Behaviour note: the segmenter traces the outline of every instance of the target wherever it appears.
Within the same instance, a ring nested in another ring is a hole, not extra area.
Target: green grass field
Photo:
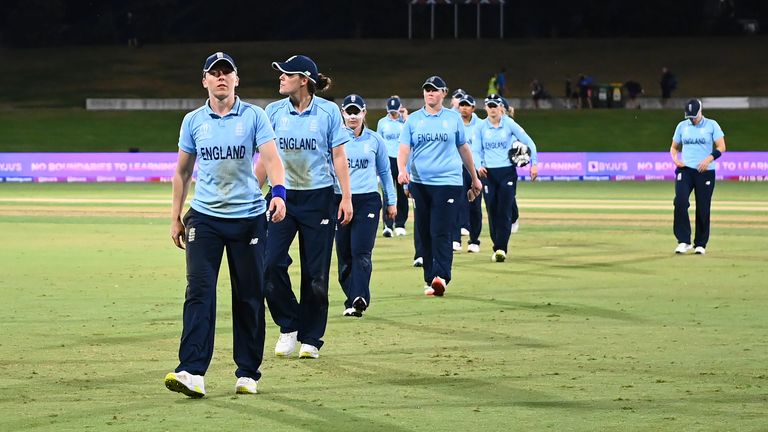
[[[7,184],[0,186],[0,201],[2,329],[0,340],[0,431],[137,431],[217,430],[322,431],[566,430],[679,431],[764,430],[768,383],[764,354],[768,348],[767,277],[768,198],[763,184],[719,182],[715,193],[711,242],[706,256],[675,256],[671,224],[671,183],[524,183],[520,185],[521,231],[512,238],[508,262],[491,264],[486,227],[480,255],[456,254],[453,279],[444,298],[423,297],[420,270],[411,267],[412,237],[376,240],[371,308],[362,319],[342,318],[342,292],[333,280],[330,291],[331,307],[325,345],[318,360],[277,359],[271,353],[278,331],[268,317],[267,343],[259,396],[235,396],[228,277],[224,265],[219,286],[217,347],[205,384],[210,395],[201,400],[190,400],[164,389],[162,377],[176,366],[184,287],[184,256],[168,239],[170,184]]]
[[[0,115],[0,151],[9,152],[125,152],[134,147],[144,152],[175,152],[178,148],[178,131],[185,112],[175,111],[104,112],[79,109],[8,110]],[[532,137],[541,151],[668,151],[675,125],[682,119],[682,110],[520,110],[515,118]],[[768,142],[764,128],[768,121],[768,109],[751,109],[747,110],[707,110],[704,114],[717,120],[725,132],[728,149],[732,151],[768,151]],[[372,110],[367,117],[368,126],[374,128],[384,112]]]

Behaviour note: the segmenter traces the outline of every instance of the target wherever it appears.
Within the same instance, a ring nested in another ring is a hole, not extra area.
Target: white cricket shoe
[[[692,245],[685,243],[679,243],[677,247],[675,248],[674,252],[677,254],[684,254],[688,252],[693,248]]]
[[[462,248],[461,247],[461,243],[459,242],[453,242],[452,245],[453,251],[456,252],[461,252]]]
[[[421,257],[417,257],[413,262],[413,267],[423,267],[423,258]]]
[[[206,393],[204,386],[204,377],[200,375],[194,375],[184,371],[167,373],[164,381],[166,388],[172,391],[181,393],[191,398],[202,398]]]
[[[249,377],[241,377],[237,379],[235,387],[235,392],[238,394],[257,394],[257,389],[258,381],[255,380]]]
[[[463,236],[469,236],[470,234],[469,230],[468,230],[465,228],[461,228],[460,231],[460,235]]]
[[[506,258],[506,254],[502,249],[501,251],[500,249],[495,251],[493,255],[491,257],[491,261],[494,262],[504,262]]]
[[[388,228],[384,228],[383,233],[382,232],[383,237],[390,238],[393,236],[393,232],[392,229],[387,227]]]
[[[706,252],[705,248],[701,246],[697,246],[696,248],[695,246],[694,252],[695,254],[704,255]]]
[[[298,342],[297,337],[298,331],[287,333],[281,333],[275,347],[275,355],[279,357],[286,357],[290,356],[295,352],[296,346]]]
[[[313,345],[305,344],[301,344],[299,355],[299,359],[317,359],[319,356],[319,349]]]
[[[478,253],[480,252],[480,248],[478,244],[469,244],[467,248],[467,252],[470,253]]]
[[[343,313],[343,316],[349,316],[360,317],[363,315],[357,311],[354,307],[349,307],[351,308],[346,308]]]
[[[401,227],[396,227],[394,230],[395,235],[398,236],[406,236],[407,232],[405,228]]]
[[[520,220],[516,221],[512,224],[510,229],[510,233],[513,234],[517,233],[519,230],[519,221]]]

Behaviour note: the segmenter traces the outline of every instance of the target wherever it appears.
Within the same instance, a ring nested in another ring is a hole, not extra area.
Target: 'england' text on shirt
[[[236,159],[244,159],[246,155],[246,147],[243,145],[238,146],[224,146],[200,147],[200,157],[204,160],[213,160]]]
[[[417,144],[421,144],[426,142],[441,141],[448,141],[448,133],[418,133],[417,136]]]
[[[506,148],[508,141],[501,141],[493,142],[495,141],[491,141],[487,142],[483,142],[483,148],[488,150],[493,149],[502,149]]]
[[[348,165],[350,169],[364,169],[368,167],[369,161],[368,159],[348,159]]]
[[[699,137],[701,138],[684,138],[683,140],[683,144],[686,145],[690,145],[697,144],[702,145],[707,144],[707,140],[704,138]]]
[[[302,138],[298,139],[294,137],[279,137],[279,148],[283,150],[317,150],[317,138]]]

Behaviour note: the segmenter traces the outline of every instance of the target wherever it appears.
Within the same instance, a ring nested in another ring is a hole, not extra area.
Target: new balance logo
[[[452,199],[448,199],[447,202],[447,203],[452,204],[453,204],[455,200],[451,198]]]
[[[369,213],[367,217],[372,219],[376,217],[375,216],[373,213]]]
[[[254,245],[258,244],[259,239],[257,238],[252,238],[249,243],[250,245]]]
[[[325,225],[329,224],[329,219],[322,219],[320,223],[321,225]]]

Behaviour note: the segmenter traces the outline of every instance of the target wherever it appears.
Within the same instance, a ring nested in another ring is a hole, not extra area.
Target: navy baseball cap
[[[497,94],[494,93],[489,95],[485,98],[485,104],[489,106],[489,107],[494,106],[499,106],[504,105],[503,100],[503,98]]]
[[[701,114],[702,110],[702,104],[700,100],[696,99],[691,99],[686,102],[684,110],[686,119],[692,119],[697,117]]]
[[[285,62],[273,62],[272,65],[273,68],[287,74],[301,74],[309,78],[312,82],[316,83],[319,79],[318,73],[318,69],[314,61],[309,57],[302,55],[294,55],[286,60]]]
[[[467,94],[463,89],[459,88],[454,91],[452,95],[452,98],[460,99]]]
[[[501,99],[502,104],[506,110],[509,110],[509,106],[510,108],[508,101],[503,97],[499,98]]]
[[[437,76],[431,76],[426,80],[421,88],[432,87],[438,90],[445,91],[449,90],[445,81],[441,77]]]
[[[397,97],[390,97],[387,101],[387,111],[390,112],[395,111],[399,111],[402,105],[401,100]]]
[[[460,98],[459,103],[460,106],[462,103],[466,103],[473,107],[476,105],[475,99],[470,95],[466,94],[465,94]]]
[[[203,73],[207,73],[216,63],[220,62],[224,62],[228,63],[235,72],[238,70],[232,57],[225,53],[221,52],[217,52],[210,55],[206,60],[203,67]]]
[[[342,105],[342,110],[346,110],[349,106],[354,106],[361,110],[361,111],[367,108],[364,99],[360,96],[356,94],[350,94],[344,98]]]

